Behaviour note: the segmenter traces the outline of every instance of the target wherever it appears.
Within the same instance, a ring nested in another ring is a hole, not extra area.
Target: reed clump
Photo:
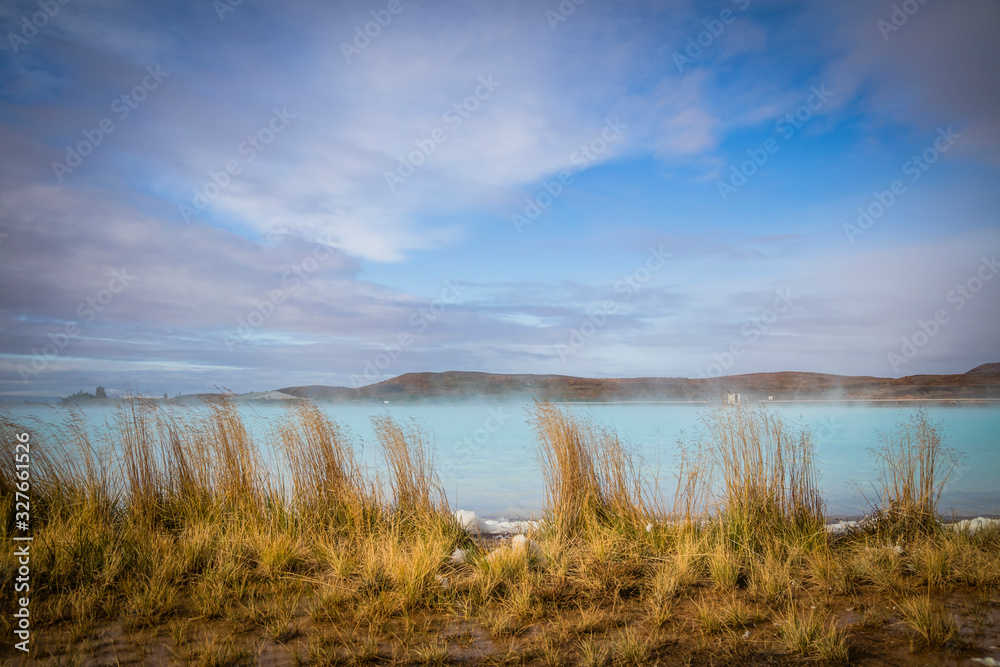
[[[644,495],[640,473],[641,463],[625,446],[614,431],[588,420],[578,419],[568,412],[546,401],[535,401],[530,420],[538,437],[549,523],[562,540],[575,537],[588,527],[613,524],[623,530],[633,530],[644,525],[652,513],[648,500]]]
[[[301,402],[291,406],[289,417],[278,424],[276,435],[282,444],[288,462],[293,494],[304,519],[340,531],[363,531],[372,527],[379,518],[380,512],[374,490],[365,479],[362,469],[355,457],[350,436],[341,426],[312,403]]]
[[[69,410],[61,423],[19,422],[6,415],[0,418],[0,434],[12,460],[19,434],[30,434],[31,468],[32,590],[43,624],[75,620],[89,627],[98,622],[118,622],[133,631],[165,620],[184,609],[218,619],[243,619],[255,599],[277,594],[325,571],[331,554],[345,555],[383,577],[404,608],[415,605],[463,535],[449,514],[432,469],[426,435],[415,427],[401,427],[388,416],[374,424],[393,473],[391,494],[382,497],[356,461],[351,437],[312,403],[292,403],[286,414],[271,423],[268,435],[285,445],[270,449],[278,457],[265,462],[257,441],[234,402],[222,396],[195,406],[163,406],[138,397],[115,402],[105,428],[91,428],[80,410]],[[5,536],[20,534],[12,518],[20,482],[11,466],[0,468],[0,502]],[[0,563],[0,582],[13,586],[17,564],[6,556]],[[357,571],[346,565],[341,581],[351,581]],[[289,471],[284,479],[273,474],[278,468]]]
[[[869,450],[878,467],[878,498],[871,502],[874,511],[869,525],[877,531],[894,535],[917,534],[935,530],[940,520],[938,509],[941,494],[962,458],[960,454],[945,444],[940,425],[933,422],[925,411],[919,409],[899,424],[893,433],[879,433],[880,446]]]
[[[747,403],[717,405],[703,420],[707,436],[703,444],[712,473],[706,477],[711,480],[720,477],[721,485],[716,502],[720,526],[735,547],[761,552],[779,536],[789,532],[801,535],[821,534],[824,517],[824,504],[817,487],[817,477],[811,433],[804,429],[795,429],[764,406],[754,407]]]
[[[415,424],[403,425],[390,415],[371,417],[374,431],[384,457],[388,464],[392,496],[390,502],[401,516],[414,521],[448,512],[446,498],[433,469],[433,453],[431,444],[425,430]]]
[[[99,451],[90,441],[86,418],[79,409],[71,409],[54,422],[45,422],[34,417],[24,424],[10,416],[0,414],[0,444],[4,449],[4,460],[11,464],[0,466],[0,509],[4,510],[1,521],[7,537],[15,534],[15,499],[18,491],[30,488],[32,522],[42,522],[70,514],[89,513],[94,520],[113,516],[120,490]],[[29,479],[22,479],[20,470],[15,464],[30,462]],[[21,442],[20,436],[27,436],[26,442]]]

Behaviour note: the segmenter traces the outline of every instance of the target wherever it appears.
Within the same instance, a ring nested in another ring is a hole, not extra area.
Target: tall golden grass
[[[938,507],[941,494],[961,459],[961,455],[953,449],[945,445],[939,424],[934,424],[924,410],[918,410],[898,424],[894,433],[880,433],[880,447],[869,450],[878,465],[879,499],[872,505],[878,529],[894,532],[922,531],[934,527],[939,519]]]
[[[427,517],[447,511],[447,501],[433,468],[433,455],[432,444],[424,430],[415,424],[403,425],[389,415],[371,417],[374,431],[384,457],[389,467],[389,475],[392,492],[392,502],[399,513],[414,517]]]
[[[208,399],[199,409],[171,411],[138,397],[117,402],[114,407],[114,430],[108,434],[105,451],[111,451],[119,460],[109,462],[120,474],[122,509],[133,519],[179,526],[190,520],[225,514],[237,513],[258,518],[266,501],[279,493],[274,481],[261,467],[260,452],[235,404],[224,397]]]
[[[807,430],[792,428],[779,416],[762,405],[755,407],[748,403],[718,405],[702,419],[708,435],[705,445],[712,471],[706,478],[714,481],[715,473],[722,477],[718,503],[721,522],[737,541],[756,550],[768,540],[765,533],[793,529],[807,532],[823,530],[824,504],[817,487],[817,478],[811,434]]]
[[[357,461],[352,436],[314,404],[298,400],[287,407],[286,413],[266,426],[272,460],[264,464],[260,445],[251,433],[237,404],[224,396],[211,398],[198,407],[165,406],[140,398],[128,398],[114,403],[110,423],[94,429],[80,410],[72,408],[51,424],[33,418],[22,424],[8,416],[0,416],[0,436],[11,457],[17,433],[31,433],[31,489],[34,520],[44,522],[49,515],[84,505],[102,505],[106,514],[144,524],[159,524],[178,529],[192,522],[237,517],[241,521],[268,522],[292,515],[331,527],[358,528],[384,517],[447,514],[447,501],[433,469],[430,436],[416,425],[402,425],[389,415],[372,418],[373,427],[388,468],[388,493],[382,494]],[[0,466],[0,503],[11,504],[18,483],[13,466]],[[5,535],[12,534],[12,512],[4,512]]]
[[[235,403],[223,397],[209,400],[201,409],[167,408],[138,397],[117,402],[102,443],[91,442],[92,432],[80,410],[70,410],[60,423],[17,424],[8,417],[0,418],[0,436],[9,449],[19,431],[33,432],[32,489],[37,519],[82,503],[145,521],[180,526],[189,521],[223,515],[262,517],[267,507],[326,522],[328,526],[358,526],[389,514],[431,516],[447,513],[447,500],[433,469],[432,442],[426,430],[384,415],[371,418],[376,438],[387,465],[387,493],[381,493],[356,460],[352,436],[314,404],[297,401],[271,426],[268,438],[281,444],[268,449],[281,454],[270,464],[288,472],[281,476],[263,466],[259,449]],[[702,440],[685,443],[672,517],[690,523],[711,507],[739,540],[788,525],[814,531],[823,520],[824,506],[817,488],[813,447],[809,432],[794,428],[762,406],[718,404],[703,416]],[[666,519],[642,474],[642,462],[612,430],[545,401],[534,403],[530,419],[538,438],[548,517],[561,536],[576,534],[589,523],[641,526]],[[880,500],[878,515],[928,526],[936,522],[940,495],[959,459],[924,412],[917,412],[892,434],[881,434],[881,447],[871,452],[879,466]],[[0,466],[0,500],[10,502],[17,484],[12,466]],[[6,533],[10,535],[10,512],[4,513]]]
[[[635,455],[627,450],[615,432],[589,420],[579,420],[569,412],[546,401],[535,401],[531,421],[538,438],[548,517],[556,532],[563,537],[573,537],[590,523],[614,523],[632,526],[644,525],[651,515],[650,502],[644,493],[640,474],[641,464]]]
[[[546,514],[530,550],[506,545],[489,553],[462,532],[448,511],[447,500],[434,471],[432,437],[419,425],[380,415],[371,422],[385,465],[384,480],[373,479],[360,461],[354,436],[312,402],[291,402],[281,416],[252,431],[240,405],[222,397],[194,409],[133,399],[116,403],[106,428],[94,430],[79,410],[69,411],[60,423],[23,423],[0,415],[0,439],[10,461],[17,432],[32,433],[32,612],[42,628],[62,627],[73,636],[88,637],[100,623],[119,623],[126,634],[188,616],[246,633],[256,628],[283,645],[294,641],[303,614],[340,637],[339,648],[313,636],[308,648],[315,661],[335,663],[363,658],[383,662],[449,654],[436,633],[450,623],[479,624],[482,633],[560,664],[586,655],[632,665],[664,658],[692,627],[704,637],[685,651],[702,659],[709,643],[731,661],[749,654],[741,629],[751,623],[756,652],[769,641],[814,659],[843,661],[852,653],[849,631],[831,624],[832,614],[798,614],[823,599],[853,596],[914,600],[923,586],[934,603],[959,586],[993,590],[1000,582],[999,529],[972,536],[921,524],[901,549],[883,534],[859,531],[839,540],[826,539],[810,436],[761,407],[720,404],[705,414],[701,440],[687,442],[673,515],[661,509],[642,461],[613,430],[563,407],[539,401],[531,409],[545,485]],[[948,461],[937,428],[918,415],[875,453],[886,466],[885,506],[909,515],[935,511]],[[16,478],[10,465],[0,467],[0,501],[5,536],[17,534],[12,518]],[[913,604],[907,623],[928,638],[955,634]],[[0,586],[11,587],[18,567],[10,549],[0,554]],[[10,598],[0,601],[0,633],[11,634]],[[177,631],[178,655],[191,662],[219,653],[185,654]],[[457,545],[467,551],[464,565],[448,559]],[[434,619],[423,633],[414,629],[415,618]]]
[[[0,436],[7,460],[14,462],[18,434],[29,433],[31,516],[33,522],[42,523],[81,507],[86,507],[89,511],[101,506],[106,513],[120,500],[121,491],[113,466],[91,442],[86,418],[80,410],[70,409],[54,422],[50,423],[34,418],[26,424],[20,423],[8,416],[0,415]],[[20,480],[16,476],[18,472],[14,465],[0,466],[0,507],[4,508],[3,520],[7,535],[13,534],[15,493]]]
[[[293,496],[308,520],[336,528],[359,530],[373,522],[378,515],[374,491],[365,479],[361,467],[357,461],[349,434],[314,404],[306,402],[296,402],[289,410],[289,417],[278,423],[275,436],[280,439],[289,467]]]

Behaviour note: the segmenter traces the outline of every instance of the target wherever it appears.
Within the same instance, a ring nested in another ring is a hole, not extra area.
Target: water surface
[[[372,415],[389,414],[402,422],[419,424],[435,442],[435,462],[452,508],[471,509],[484,516],[525,516],[537,513],[543,506],[543,482],[537,454],[537,443],[529,422],[530,402],[506,401],[411,404],[325,404],[322,409],[352,433],[359,458],[374,471],[384,469],[370,421]],[[891,432],[917,408],[890,405],[815,402],[768,404],[789,422],[813,431],[821,488],[830,517],[850,517],[864,513],[868,506],[860,491],[873,498],[876,467],[867,449],[878,445],[880,432]],[[953,406],[932,405],[924,408],[932,420],[939,423],[946,444],[966,455],[941,495],[942,513],[970,516],[1000,513],[1000,406],[965,405]],[[645,480],[665,493],[668,505],[676,484],[677,444],[681,438],[691,439],[708,408],[703,404],[597,403],[564,405],[572,411],[612,428],[643,457]],[[267,424],[287,409],[280,403],[259,402],[239,408],[275,475],[281,475],[281,463],[267,430]],[[47,422],[57,421],[66,413],[63,409],[20,405],[10,409],[16,415],[33,415]],[[112,417],[105,407],[90,406],[83,411],[96,430]]]

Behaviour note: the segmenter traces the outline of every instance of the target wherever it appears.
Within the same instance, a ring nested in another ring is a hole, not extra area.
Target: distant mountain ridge
[[[700,379],[678,378],[586,378],[560,375],[502,374],[460,371],[407,373],[378,383],[356,388],[319,385],[281,388],[277,391],[288,395],[319,400],[349,401],[447,399],[486,397],[529,396],[551,400],[609,401],[702,400],[719,396],[727,392],[746,394],[753,399],[788,400],[793,399],[892,400],[919,399],[1000,399],[1000,362],[982,365],[963,374],[949,375],[917,375],[900,378],[883,378],[867,376],[849,376],[793,371],[749,374]]]
[[[971,374],[1000,374],[1000,363],[986,363],[988,364],[983,364],[967,372],[966,375]]]

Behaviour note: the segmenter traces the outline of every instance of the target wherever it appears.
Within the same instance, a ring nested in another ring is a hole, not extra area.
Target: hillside
[[[967,372],[966,375],[973,374],[1000,374],[1000,363],[986,363],[988,364],[983,364]]]
[[[553,400],[617,401],[700,400],[719,396],[727,392],[747,394],[752,398],[781,400],[802,399],[882,400],[903,399],[1000,399],[1000,364],[985,364],[964,374],[948,375],[918,375],[899,378],[883,378],[864,376],[847,376],[802,372],[757,373],[706,379],[669,378],[585,378],[559,375],[497,374],[458,371],[409,373],[374,384],[357,388],[316,385],[284,388],[277,391],[295,396],[320,400],[407,400],[529,396]]]

